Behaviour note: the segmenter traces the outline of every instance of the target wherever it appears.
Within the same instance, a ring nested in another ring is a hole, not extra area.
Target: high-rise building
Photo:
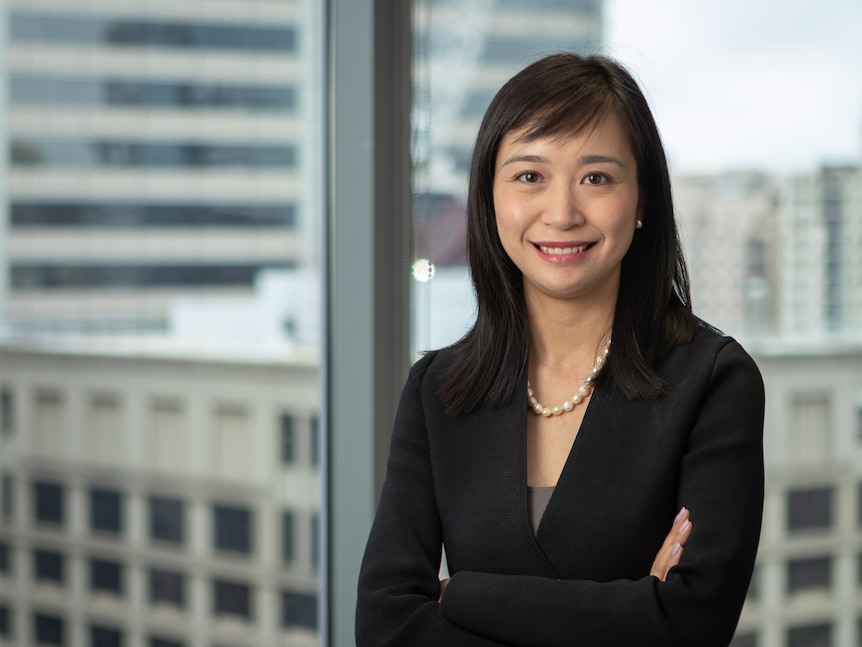
[[[314,231],[322,221],[318,165],[322,155],[322,128],[319,6],[298,0],[243,0],[147,2],[98,0],[12,0],[3,4],[6,38],[2,45],[8,104],[4,122],[8,164],[3,167],[5,234],[0,251],[7,281],[2,307],[2,321],[11,333],[76,332],[163,332],[168,305],[179,295],[220,296],[249,293],[256,274],[263,268],[284,268],[317,263]]]
[[[862,334],[862,171],[859,166],[824,166],[815,174],[788,178],[782,189],[779,256],[780,296],[780,332],[782,336],[794,338],[838,336],[859,338]]]
[[[775,257],[776,249],[777,190],[773,179],[766,174],[750,172],[729,172],[715,175],[682,175],[674,178],[674,197],[681,237],[690,274],[694,311],[702,318],[729,334],[742,335],[758,335],[771,334],[775,327],[776,287]]]

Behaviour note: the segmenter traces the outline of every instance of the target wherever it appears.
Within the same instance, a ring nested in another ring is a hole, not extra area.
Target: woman
[[[386,479],[360,574],[356,640],[360,646],[611,645],[727,645],[732,638],[752,572],[759,538],[763,498],[763,386],[756,365],[739,345],[698,320],[691,312],[687,275],[675,226],[667,162],[649,107],[631,75],[610,59],[560,54],[534,63],[507,82],[487,109],[474,150],[468,198],[468,259],[478,303],[477,322],[460,342],[422,358],[411,370],[396,417]],[[437,582],[442,545],[452,578]]]

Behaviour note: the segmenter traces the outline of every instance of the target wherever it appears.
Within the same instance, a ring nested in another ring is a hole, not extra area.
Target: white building
[[[155,647],[201,647],[213,645],[318,645],[321,483],[319,466],[317,358],[279,356],[202,356],[198,348],[191,356],[181,348],[126,346],[118,342],[98,348],[91,342],[49,347],[5,345],[0,350],[0,645],[22,647],[41,645]]]
[[[674,178],[674,196],[679,228],[690,276],[694,311],[701,317],[729,334],[767,334],[775,330],[776,275],[774,260],[776,252],[777,187],[770,176],[752,172],[728,172],[714,175],[684,175]]]
[[[862,641],[862,431],[862,345],[814,344],[790,346],[764,346],[754,349],[766,386],[765,454],[767,482],[763,531],[755,576],[734,645],[738,647],[854,647]]]
[[[780,335],[790,338],[812,338],[836,335],[858,339],[862,336],[862,173],[858,166],[834,167],[826,166],[814,175],[789,178],[782,188],[779,249]]]

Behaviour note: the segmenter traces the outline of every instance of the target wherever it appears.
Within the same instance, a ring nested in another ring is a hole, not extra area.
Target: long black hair
[[[449,413],[466,413],[482,404],[499,405],[512,397],[528,359],[529,333],[521,272],[506,254],[499,238],[493,204],[493,187],[496,159],[501,140],[512,130],[526,129],[525,139],[578,133],[612,113],[619,118],[628,136],[638,169],[639,209],[643,223],[621,263],[620,283],[612,330],[613,350],[598,380],[633,398],[657,398],[663,393],[663,384],[655,370],[656,363],[676,344],[692,338],[698,321],[692,314],[688,277],[675,221],[668,167],[660,136],[646,99],[630,73],[618,63],[606,57],[563,53],[549,56],[526,67],[501,88],[485,113],[473,151],[467,202],[467,258],[477,302],[477,319],[471,330],[454,346],[456,359],[442,382],[440,395]]]

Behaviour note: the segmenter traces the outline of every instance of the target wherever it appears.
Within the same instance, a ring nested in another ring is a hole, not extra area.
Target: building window
[[[260,112],[282,113],[295,111],[298,104],[298,92],[296,87],[195,83],[154,82],[121,78],[31,74],[11,74],[9,89],[10,101],[15,105],[86,106],[92,108],[107,106],[162,108],[231,110],[244,109]]]
[[[180,641],[161,637],[150,637],[149,642],[149,647],[185,647],[184,643]]]
[[[149,20],[136,20],[125,18],[68,15],[64,16],[18,10],[11,13],[9,31],[13,41],[22,43],[83,44],[119,47],[140,47],[153,46],[164,48],[231,50],[251,52],[290,53],[296,51],[298,46],[297,28],[274,27],[266,25],[255,25]]]
[[[12,435],[14,431],[14,422],[13,399],[12,393],[10,389],[3,386],[0,390],[0,434],[4,437],[8,437]]]
[[[791,559],[787,564],[788,594],[794,594],[802,591],[819,590],[830,590],[832,586],[832,560],[828,557],[820,557],[816,558]]]
[[[185,583],[183,574],[177,572],[153,568],[149,572],[150,602],[155,605],[162,604],[181,608],[185,606]]]
[[[310,418],[311,448],[311,460],[313,466],[319,466],[320,462],[320,437],[319,420],[318,416],[315,415]]]
[[[314,513],[311,518],[311,564],[316,570],[319,566],[320,560],[320,540],[321,536],[320,531],[320,519],[319,514]]]
[[[296,460],[296,443],[294,417],[290,414],[284,414],[280,415],[280,424],[281,458],[283,464],[293,464]]]
[[[0,636],[11,636],[11,632],[9,616],[9,611],[8,607],[4,605],[0,605]]]
[[[214,546],[216,550],[247,554],[251,553],[252,539],[252,512],[246,508],[222,505],[215,505],[213,510],[214,518]]]
[[[90,519],[91,529],[95,532],[118,534],[122,533],[122,501],[120,493],[115,491],[102,489],[91,489],[90,494]]]
[[[251,601],[251,588],[245,584],[220,580],[215,580],[214,585],[214,607],[213,612],[215,616],[233,616],[248,620],[252,620]]]
[[[4,542],[0,542],[0,573],[7,574],[7,575],[11,573],[10,562],[10,553],[8,544]]]
[[[177,544],[182,544],[185,539],[185,508],[183,500],[152,496],[149,501],[150,536],[152,540]]]
[[[833,524],[833,498],[834,490],[830,487],[819,487],[809,489],[789,491],[787,495],[787,516],[788,530],[792,532],[815,530],[828,530]]]
[[[34,517],[37,522],[42,523],[62,524],[64,520],[63,489],[61,485],[57,483],[41,482],[35,482],[33,487],[34,503]]]
[[[821,624],[792,628],[787,631],[787,647],[832,647],[832,630],[831,625],[825,623]]]
[[[88,460],[107,465],[115,465],[122,463],[124,454],[122,410],[120,400],[115,396],[108,394],[99,394],[92,397],[88,405],[88,417],[85,429],[85,434],[88,450]]]
[[[94,625],[90,627],[90,637],[91,635],[90,647],[123,647],[122,633],[118,629]]]
[[[282,591],[281,597],[282,607],[281,619],[283,628],[290,628],[297,627],[314,630],[318,629],[318,600],[317,595],[287,591]]]
[[[809,463],[826,461],[832,456],[832,437],[831,404],[828,396],[810,395],[800,395],[793,398],[790,403],[789,422],[789,427],[787,435],[788,449],[788,457],[791,461]]]
[[[745,633],[736,635],[730,643],[729,647],[758,647],[757,635],[753,633]]]
[[[122,595],[122,566],[117,562],[98,559],[92,559],[90,563],[90,581],[91,589],[94,593],[99,592],[108,592],[115,595]]]
[[[14,480],[11,474],[3,474],[0,480],[0,519],[11,523],[14,513]]]
[[[34,575],[36,580],[53,582],[58,584],[62,584],[64,580],[64,559],[62,554],[57,552],[44,550],[36,550],[34,554]]]
[[[282,514],[282,558],[285,563],[293,562],[295,558],[295,517],[292,511],[284,510]]]
[[[46,645],[61,646],[65,644],[64,637],[64,620],[59,617],[40,613],[34,614],[34,622],[33,631],[37,645]]]

